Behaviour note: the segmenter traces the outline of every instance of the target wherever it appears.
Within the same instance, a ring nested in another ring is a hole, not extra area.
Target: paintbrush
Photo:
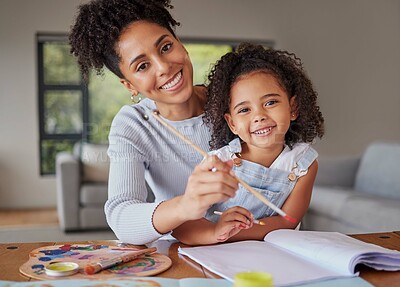
[[[254,189],[241,179],[235,175],[236,180],[244,187],[250,192],[258,199],[275,211],[276,213],[280,215],[287,220],[291,222],[296,223],[297,221],[296,219],[288,215],[282,210],[278,207],[269,201],[262,195],[257,191]],[[195,144],[192,142],[161,118],[158,111],[154,109],[153,114],[153,115],[157,121],[158,121],[166,127],[172,132],[188,144],[190,145],[203,156],[207,158],[208,154]]]
[[[135,251],[127,251],[122,253],[115,257],[108,259],[101,260],[97,262],[92,262],[88,264],[84,267],[84,272],[89,275],[92,275],[101,271],[120,264],[123,263],[129,262],[135,259],[142,257],[142,256],[148,254],[153,253],[157,250],[155,247],[151,247],[153,248],[149,248]]]

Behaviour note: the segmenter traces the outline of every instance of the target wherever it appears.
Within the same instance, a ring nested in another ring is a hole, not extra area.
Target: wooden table
[[[379,287],[400,287],[400,271],[395,272],[391,272],[379,271],[369,268],[365,266],[361,266],[360,271],[360,276],[367,281],[373,285]],[[400,251],[400,231],[395,231],[388,233],[375,233],[367,234],[351,235],[352,237],[360,240],[366,242],[375,244],[387,248]]]
[[[58,245],[68,243],[66,242],[39,242],[35,243],[12,243],[0,244],[0,280],[21,281],[28,281],[32,280],[19,273],[19,267],[27,261],[30,251],[37,248],[52,245]],[[172,241],[162,240],[154,244],[158,249],[159,253],[167,255],[170,257],[173,263],[169,269],[158,275],[159,277],[170,278],[184,278],[188,277],[207,278],[221,278],[210,272],[198,264],[184,256],[178,255],[177,250],[179,246],[185,247],[183,244]],[[400,271],[396,272],[391,272],[377,271],[367,267],[363,266],[360,268],[361,277],[375,286],[380,287],[400,287]],[[366,242],[373,243],[388,248],[400,251],[400,230],[393,232],[350,235],[355,238]],[[76,244],[92,244],[117,245],[119,241],[113,240],[106,241],[94,241],[72,242]]]

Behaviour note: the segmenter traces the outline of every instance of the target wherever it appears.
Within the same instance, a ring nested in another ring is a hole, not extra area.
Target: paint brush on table
[[[153,253],[157,250],[155,247],[151,247],[153,248],[149,248],[135,251],[127,251],[122,253],[117,256],[110,259],[108,259],[102,260],[98,262],[94,262],[87,264],[84,268],[84,272],[89,275],[92,275],[101,271],[120,264],[123,263],[129,262],[135,259],[142,257],[142,256],[148,254]]]
[[[266,224],[262,221],[255,219],[253,221],[254,224],[263,225],[264,225]],[[214,214],[221,216],[223,213],[224,212],[218,211],[214,211]]]
[[[268,200],[260,193],[254,189],[241,179],[239,177],[235,176],[236,180],[244,187],[250,192],[258,199],[268,206],[278,214],[282,216],[285,219],[291,222],[296,223],[297,221],[296,219],[288,215],[281,209]],[[153,114],[153,115],[157,121],[158,121],[166,127],[177,136],[191,146],[202,155],[205,157],[209,155],[195,144],[192,142],[161,118],[158,111],[154,109]]]

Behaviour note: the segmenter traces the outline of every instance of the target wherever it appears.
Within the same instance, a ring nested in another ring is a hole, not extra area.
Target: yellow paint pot
[[[273,279],[271,274],[263,272],[240,272],[235,275],[234,279],[234,283],[233,287],[273,287]]]
[[[71,262],[53,262],[55,263],[51,263],[45,267],[45,271],[48,276],[52,276],[56,277],[73,275],[79,271],[79,266],[77,263]]]

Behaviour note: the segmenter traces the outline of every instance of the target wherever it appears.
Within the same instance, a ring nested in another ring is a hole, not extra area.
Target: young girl
[[[205,122],[212,128],[211,147],[214,153],[224,161],[234,160],[235,165],[233,169],[234,173],[289,215],[297,219],[295,223],[275,214],[273,210],[256,198],[240,185],[235,197],[223,202],[212,205],[207,212],[202,223],[187,224],[179,230],[181,239],[190,244],[202,244],[249,239],[261,240],[270,231],[282,228],[295,228],[307,210],[317,169],[317,152],[309,145],[317,136],[321,138],[324,132],[323,125],[323,118],[316,103],[317,95],[298,58],[293,54],[283,51],[279,51],[249,44],[242,44],[236,52],[231,52],[222,57],[217,63],[209,76],[208,97],[205,109]],[[254,219],[260,219],[265,225],[252,224]],[[223,212],[221,216],[215,214],[214,211]]]

